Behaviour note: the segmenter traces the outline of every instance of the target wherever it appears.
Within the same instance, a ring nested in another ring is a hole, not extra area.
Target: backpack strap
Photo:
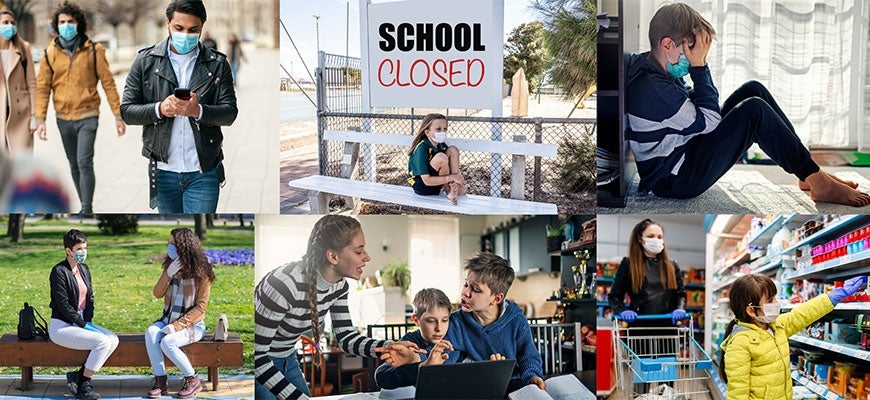
[[[37,333],[43,336],[48,336],[48,329],[46,320],[42,317],[38,310],[34,307],[30,307],[34,310],[35,315],[39,317],[39,321],[34,317],[34,325],[35,323]],[[40,322],[41,319],[41,324]]]
[[[97,68],[96,47],[98,43],[92,42],[92,46],[93,62],[95,77],[98,83],[100,79]]]
[[[53,68],[49,59],[48,50],[51,47],[52,43],[50,43],[44,50],[44,55],[43,59],[45,64],[49,69],[53,76]],[[51,52],[54,53],[54,52],[55,51]]]

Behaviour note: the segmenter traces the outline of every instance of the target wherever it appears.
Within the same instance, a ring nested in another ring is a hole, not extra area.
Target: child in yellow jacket
[[[831,311],[840,300],[865,288],[867,284],[867,276],[855,277],[845,282],[844,286],[833,290],[825,295],[818,296],[783,315],[779,315],[780,305],[776,299],[776,286],[769,277],[757,274],[741,276],[732,285],[729,296],[731,309],[735,316],[726,329],[725,338],[720,346],[723,352],[719,368],[720,373],[727,386],[727,400],[748,399],[791,399],[793,394],[790,375],[788,338]]]

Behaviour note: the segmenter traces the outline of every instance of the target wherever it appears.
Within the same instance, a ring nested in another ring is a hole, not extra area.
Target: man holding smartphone
[[[221,126],[230,126],[238,114],[231,70],[225,55],[200,44],[199,40],[206,18],[206,11],[202,0],[173,0],[166,9],[167,39],[139,51],[128,75],[121,104],[121,115],[126,123],[132,125],[143,125],[143,156],[149,158],[150,208],[158,208],[159,213],[216,213],[220,186],[224,179]]]

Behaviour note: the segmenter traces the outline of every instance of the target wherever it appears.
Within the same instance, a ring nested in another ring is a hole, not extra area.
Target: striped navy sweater
[[[626,136],[635,158],[640,178],[639,191],[643,193],[651,191],[659,180],[669,175],[678,173],[685,159],[686,146],[692,138],[711,132],[717,127],[721,119],[718,101],[718,92],[714,85],[708,67],[690,67],[689,74],[694,84],[693,91],[688,90],[682,78],[676,80],[648,59],[648,53],[632,55],[629,63],[626,100],[626,110],[628,127]]]
[[[255,292],[255,371],[257,381],[272,392],[279,399],[297,399],[304,395],[287,381],[282,373],[277,370],[269,357],[280,358],[295,357],[295,345],[301,334],[311,329],[311,315],[307,292],[308,286],[303,264],[299,262],[284,265],[266,275],[258,285]],[[374,348],[385,345],[384,341],[378,341],[361,336],[352,325],[347,302],[348,284],[344,278],[332,285],[317,274],[317,301],[320,324],[322,323],[326,313],[330,312],[333,329],[340,348],[346,353],[362,356],[375,357]]]

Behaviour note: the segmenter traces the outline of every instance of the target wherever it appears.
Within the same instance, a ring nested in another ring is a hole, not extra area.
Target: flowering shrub
[[[237,265],[254,265],[254,249],[240,248],[238,249],[206,249],[204,251],[210,263],[230,266]]]

